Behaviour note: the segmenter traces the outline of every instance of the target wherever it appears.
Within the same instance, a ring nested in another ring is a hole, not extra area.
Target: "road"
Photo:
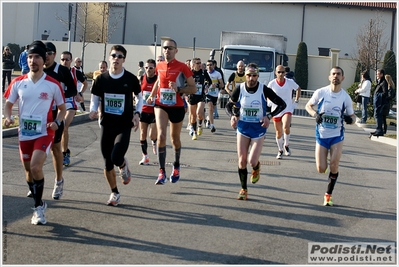
[[[100,130],[96,121],[84,121],[70,128],[71,165],[64,168],[65,187],[62,199],[58,201],[51,199],[54,175],[51,155],[44,166],[45,180],[44,200],[49,204],[46,214],[48,224],[41,226],[30,225],[32,199],[25,197],[28,189],[19,157],[16,136],[3,138],[3,264],[36,264],[67,265],[77,264],[138,265],[142,264],[173,265],[181,264],[210,265],[253,264],[307,264],[308,242],[396,242],[397,232],[397,147],[371,141],[363,129],[353,125],[347,127],[344,150],[341,160],[339,177],[333,194],[334,207],[321,206],[327,183],[327,175],[316,173],[314,154],[314,118],[293,117],[290,147],[293,155],[278,161],[273,127],[269,128],[261,157],[261,179],[256,185],[249,184],[249,201],[235,200],[240,187],[237,171],[236,137],[223,110],[219,110],[220,119],[215,120],[216,133],[212,134],[207,128],[197,141],[192,141],[185,128],[187,117],[182,130],[181,177],[179,183],[160,186],[154,185],[158,172],[157,158],[150,152],[151,166],[138,166],[141,156],[138,132],[132,134],[127,156],[133,177],[129,185],[117,184],[121,194],[121,204],[117,207],[105,206],[111,192],[103,176],[103,163],[99,144]],[[167,175],[170,175],[173,153],[168,136],[167,149]]]

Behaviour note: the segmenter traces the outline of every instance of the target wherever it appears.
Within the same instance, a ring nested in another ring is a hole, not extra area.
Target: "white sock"
[[[278,147],[279,151],[282,151],[283,149],[283,137],[279,138],[279,140],[276,136],[276,140]]]
[[[284,146],[289,146],[289,142],[290,134],[285,134],[284,132]]]

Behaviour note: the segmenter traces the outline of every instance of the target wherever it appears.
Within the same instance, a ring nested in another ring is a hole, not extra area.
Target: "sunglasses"
[[[52,55],[56,53],[52,51],[51,51],[47,51],[46,54],[48,55]]]
[[[66,58],[62,58],[59,60],[64,61],[70,61],[70,59]]]
[[[278,74],[284,74],[286,72],[284,71],[277,71]]]
[[[146,66],[145,69],[154,69],[154,67],[150,66],[151,67]]]
[[[113,58],[116,58],[121,59],[126,57],[121,54],[111,54],[112,59]]]
[[[205,66],[213,66],[213,64],[208,64]]]
[[[256,77],[259,75],[257,74],[246,74],[247,77]]]
[[[81,63],[83,61],[78,61],[76,62]]]
[[[196,62],[193,64],[201,64],[201,62]]]
[[[164,46],[163,49],[166,50],[173,50],[177,47],[169,46]]]
[[[6,49],[4,50],[9,51],[9,49]]]

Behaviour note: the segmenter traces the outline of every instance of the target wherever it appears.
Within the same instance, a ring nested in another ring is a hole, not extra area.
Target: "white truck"
[[[245,64],[252,63],[258,64],[259,68],[259,82],[266,84],[275,77],[274,72],[276,65],[287,65],[288,58],[286,54],[286,50],[287,38],[280,34],[252,32],[222,31],[220,39],[220,49],[213,49],[210,53],[210,59],[214,59],[216,51],[220,51],[220,58],[218,66],[222,69],[226,82],[230,75],[237,70],[236,66],[238,61],[243,60]]]

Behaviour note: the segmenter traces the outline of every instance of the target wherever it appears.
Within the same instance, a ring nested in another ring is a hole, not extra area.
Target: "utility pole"
[[[67,18],[69,18],[68,23],[68,51],[71,51],[71,31],[72,15],[72,5],[73,4],[69,3],[69,7],[68,9],[69,15],[68,13],[69,17]]]
[[[158,25],[156,24],[154,24],[154,57],[156,60],[157,56],[156,54],[157,50],[157,29]]]

